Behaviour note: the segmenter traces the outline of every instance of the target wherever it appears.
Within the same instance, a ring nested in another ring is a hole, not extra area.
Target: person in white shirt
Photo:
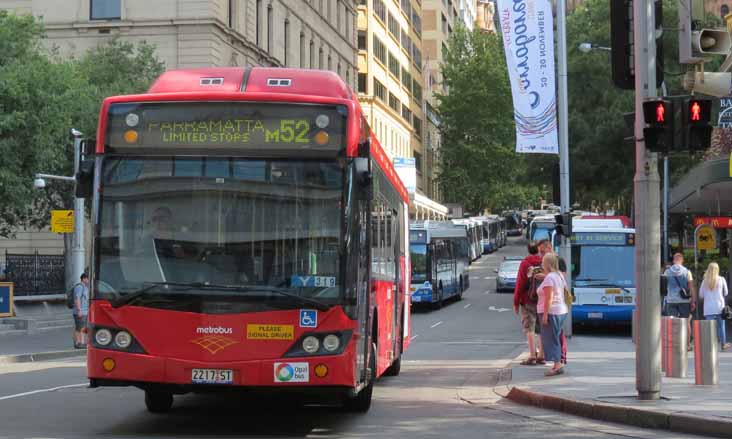
[[[538,301],[537,308],[541,322],[541,338],[544,349],[545,360],[554,362],[552,368],[544,374],[548,376],[555,376],[565,372],[561,361],[562,357],[562,349],[561,336],[564,322],[568,313],[568,308],[565,302],[564,290],[567,284],[559,268],[559,260],[556,254],[547,252],[542,261],[542,267],[546,275],[538,290]]]
[[[700,296],[704,303],[704,316],[706,320],[716,320],[718,340],[720,342],[722,351],[732,348],[732,343],[726,343],[725,321],[722,317],[722,312],[725,306],[725,299],[728,294],[728,287],[725,278],[719,275],[719,267],[717,263],[711,262],[706,271],[700,287]]]

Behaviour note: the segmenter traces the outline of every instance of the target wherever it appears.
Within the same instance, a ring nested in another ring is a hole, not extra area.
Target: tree
[[[142,92],[163,71],[163,65],[154,55],[153,47],[144,43],[136,45],[114,41],[91,50],[79,59],[61,59],[42,47],[43,27],[30,16],[18,16],[0,10],[0,156],[3,160],[0,164],[0,236],[9,237],[20,226],[42,227],[47,225],[50,218],[49,210],[71,205],[71,191],[67,183],[51,184],[43,191],[34,191],[31,186],[33,175],[39,172],[66,175],[72,174],[73,156],[69,132],[70,127],[79,129],[91,138],[95,135],[99,108],[104,97],[115,94]]]
[[[511,92],[501,39],[496,35],[475,31],[471,32],[459,26],[450,38],[442,67],[443,83],[449,93],[437,95],[442,137],[441,158],[441,170],[438,176],[438,181],[447,200],[463,204],[468,211],[479,212],[486,208],[499,209],[524,205],[538,199],[537,195],[541,192],[537,184],[526,184],[531,178],[525,158],[514,153],[514,130]]]

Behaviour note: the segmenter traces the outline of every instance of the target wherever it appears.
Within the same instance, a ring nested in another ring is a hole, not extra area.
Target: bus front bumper
[[[620,323],[629,323],[632,319],[632,312],[636,307],[633,305],[623,306],[593,305],[572,305],[572,317],[573,323],[605,322]]]

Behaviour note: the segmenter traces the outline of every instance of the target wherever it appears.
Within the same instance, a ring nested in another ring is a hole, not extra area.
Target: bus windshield
[[[572,274],[574,285],[578,287],[589,287],[593,286],[604,287],[620,287],[631,288],[635,286],[635,250],[633,246],[596,246],[572,246]]]
[[[533,241],[538,241],[546,239],[551,239],[551,233],[554,228],[554,225],[544,224],[536,224],[533,228],[531,239]]]
[[[97,297],[111,298],[130,293],[154,282],[262,287],[262,295],[273,287],[333,304],[341,298],[340,260],[341,250],[341,207],[344,173],[337,161],[255,160],[227,157],[170,157],[166,158],[110,157],[105,159],[102,170],[97,253]],[[207,289],[201,288],[200,297],[209,294]]]
[[[428,270],[427,257],[427,244],[410,244],[410,254],[412,270],[412,282],[424,282],[428,280],[427,274]]]

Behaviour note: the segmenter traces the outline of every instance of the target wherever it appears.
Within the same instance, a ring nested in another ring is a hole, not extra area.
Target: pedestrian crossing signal
[[[655,100],[650,100],[643,103],[644,119],[645,123],[652,126],[663,127],[667,126],[673,114],[672,105],[671,101],[660,99],[653,99]]]
[[[686,102],[686,115],[685,119],[688,124],[695,125],[708,125],[711,121],[711,108],[712,104],[711,100],[705,99],[691,99]]]
[[[708,99],[697,99],[693,98],[686,100],[684,108],[685,136],[686,144],[690,152],[703,151],[710,147],[712,130],[711,119],[711,113],[712,101]]]
[[[650,152],[667,153],[674,148],[674,106],[672,101],[664,99],[651,99],[643,102],[643,107],[644,121],[647,126],[644,130],[644,138],[646,147]]]

